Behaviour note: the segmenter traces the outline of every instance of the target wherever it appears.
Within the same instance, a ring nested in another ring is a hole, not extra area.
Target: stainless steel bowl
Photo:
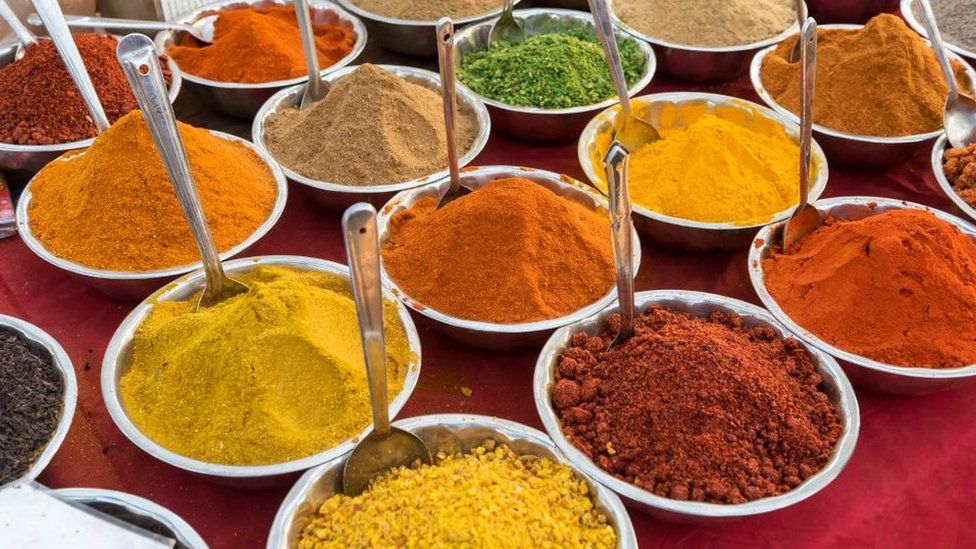
[[[18,333],[29,343],[36,346],[42,351],[50,355],[53,365],[60,373],[63,383],[63,397],[61,415],[57,425],[50,438],[37,458],[24,475],[14,481],[29,481],[35,479],[50,462],[64,440],[71,425],[76,405],[78,392],[76,378],[71,361],[67,354],[54,338],[38,327],[32,324],[14,317],[0,314],[0,326],[10,329]]]
[[[335,459],[351,451],[359,438],[368,432],[368,428],[336,446],[307,457],[282,463],[246,466],[211,463],[183,456],[160,445],[142,432],[131,420],[119,390],[119,382],[131,366],[133,338],[137,329],[151,311],[156,301],[185,301],[204,288],[206,278],[201,269],[176,281],[143,301],[125,318],[110,340],[103,359],[101,374],[101,388],[107,410],[117,426],[130,441],[151,456],[172,466],[195,474],[215,483],[242,488],[262,488],[282,486],[294,480],[298,473]],[[349,282],[348,266],[325,260],[294,256],[261,256],[228,261],[223,265],[227,274],[245,273],[260,265],[284,266],[300,270],[330,273]],[[405,404],[414,390],[420,374],[421,350],[418,333],[406,309],[398,303],[399,318],[407,337],[410,350],[414,356],[407,372],[402,390],[390,403],[390,414],[393,418]],[[397,299],[389,289],[384,287],[384,297],[391,300]]]
[[[771,246],[780,239],[782,224],[768,226],[759,232],[749,254],[749,273],[753,288],[766,308],[791,331],[813,346],[837,358],[849,377],[857,386],[877,392],[899,394],[924,394],[950,388],[976,375],[976,364],[958,368],[939,369],[896,366],[882,363],[835,347],[795,322],[780,306],[766,288],[762,263],[771,253]],[[813,205],[824,214],[840,220],[856,220],[880,214],[891,210],[911,208],[929,211],[940,219],[955,226],[968,236],[976,240],[976,227],[944,212],[915,203],[894,199],[867,197],[841,197],[820,200]]]
[[[927,33],[924,26],[916,14],[915,0],[901,0],[900,5],[901,14],[910,27],[922,36],[927,38]],[[963,46],[956,45],[947,41],[943,34],[946,48],[955,53],[970,59],[976,59],[976,52]]]
[[[221,82],[204,78],[188,73],[183,73],[189,88],[197,92],[207,105],[223,113],[240,118],[251,118],[272,95],[285,88],[306,82],[307,75],[291,79],[258,83]],[[358,57],[367,44],[366,28],[360,20],[331,2],[324,0],[309,0],[312,23],[338,25],[356,33],[356,40],[350,52],[331,66],[322,68],[321,72],[323,76],[350,63]],[[207,14],[227,10],[242,9],[250,6],[259,7],[291,5],[289,0],[224,0],[209,4],[183,16],[177,22],[191,24]],[[162,31],[156,35],[155,42],[159,50],[165,52],[167,47],[175,44],[182,31]]]
[[[398,192],[416,187],[447,176],[447,169],[408,181],[385,185],[356,186],[320,181],[304,176],[281,164],[282,170],[289,179],[315,190],[311,196],[317,202],[328,209],[342,210],[358,202],[367,201],[379,209]],[[463,85],[457,84],[457,94],[460,114],[473,113],[477,120],[478,132],[469,150],[460,157],[459,164],[463,167],[472,161],[481,151],[488,141],[491,125],[487,109],[479,98]],[[276,93],[261,108],[255,118],[252,128],[252,141],[273,158],[264,141],[267,118],[283,109],[296,107],[301,99],[306,84],[299,84]],[[424,69],[393,65],[378,65],[383,68],[410,82],[421,85],[440,93],[440,76]],[[331,83],[354,71],[359,66],[348,66],[329,74],[325,79]]]
[[[618,102],[616,95],[597,104],[560,109],[547,109],[509,105],[474,92],[486,105],[496,128],[510,135],[534,141],[561,141],[575,139],[594,114]],[[595,33],[593,18],[589,13],[568,10],[548,9],[527,9],[515,11],[515,16],[521,20],[528,36],[566,31],[579,28],[583,28]],[[455,35],[455,63],[459,68],[466,54],[486,49],[493,21],[488,21],[464,28]],[[655,73],[657,63],[653,50],[646,44],[638,39],[637,43],[645,59],[644,69],[639,79],[629,90],[629,95],[634,96],[649,85]],[[618,30],[616,34],[618,41],[633,39]]]
[[[575,324],[564,327],[555,333],[542,351],[537,363],[533,383],[536,406],[547,432],[570,461],[584,472],[620,495],[629,507],[643,511],[660,520],[701,525],[714,525],[740,518],[768,513],[791,506],[814,495],[835,479],[845,467],[855,448],[860,426],[859,407],[851,384],[834,359],[810,345],[800,342],[813,360],[822,378],[825,390],[840,416],[844,429],[831,457],[823,469],[789,492],[741,504],[722,504],[676,500],[660,496],[618,479],[597,466],[565,437],[551,402],[551,394],[559,358],[575,333],[600,334],[608,316],[618,311],[615,306]],[[636,295],[637,312],[643,312],[655,305],[701,317],[716,311],[735,313],[742,318],[744,327],[763,326],[772,328],[780,338],[788,338],[793,336],[766,311],[756,306],[724,296],[690,291],[665,290],[640,292]]]
[[[518,454],[545,457],[566,465],[579,477],[588,483],[596,508],[606,515],[618,535],[618,547],[622,549],[637,549],[637,542],[631,521],[619,498],[609,490],[595,482],[561,454],[544,433],[524,425],[507,420],[476,415],[436,414],[409,418],[397,421],[393,425],[417,435],[426,442],[432,453],[443,451],[447,453],[467,452],[488,440],[506,444]],[[342,469],[346,461],[342,458],[307,472],[287,494],[275,517],[266,545],[267,549],[288,549],[296,546],[303,529],[315,515],[323,502],[334,494],[341,493]]]
[[[176,549],[207,549],[207,545],[199,535],[187,522],[170,510],[149,500],[129,493],[95,488],[66,488],[53,491],[57,496],[72,502],[84,505],[129,524],[146,529],[177,541]]]
[[[440,312],[415,300],[392,279],[383,265],[383,274],[397,296],[416,313],[433,321],[435,326],[447,335],[462,343],[470,346],[498,351],[514,350],[538,344],[544,341],[553,330],[586,317],[602,309],[616,300],[616,286],[612,287],[604,296],[595,302],[571,314],[552,319],[532,322],[504,324],[462,319]],[[476,190],[496,179],[510,177],[524,178],[551,190],[558,195],[591,207],[598,207],[607,212],[608,204],[589,187],[567,176],[536,169],[507,166],[489,166],[474,168],[461,173],[461,184],[469,189]],[[418,200],[425,197],[438,198],[451,186],[448,178],[435,183],[399,193],[379,211],[378,228],[381,244],[389,238],[389,226],[391,218],[398,213],[409,208]],[[638,272],[641,256],[640,242],[635,230],[634,235],[634,272]]]
[[[133,272],[95,269],[59,257],[48,250],[32,233],[28,213],[32,196],[29,182],[22,192],[17,205],[17,228],[21,238],[30,250],[37,256],[105,295],[121,301],[132,301],[141,299],[175,278],[200,268],[201,262],[158,270]],[[250,142],[232,135],[210,130],[213,135],[243,144],[260,156],[273,175],[277,188],[276,199],[267,218],[247,239],[219,256],[224,260],[246,252],[272,228],[283,212],[287,198],[287,183],[283,173],[270,156]],[[70,160],[61,158],[59,162]]]
[[[719,47],[695,46],[679,44],[659,39],[640,32],[623,22],[611,8],[613,21],[624,31],[637,38],[652,45],[656,54],[660,58],[662,70],[678,80],[699,83],[717,83],[731,80],[744,71],[754,53],[767,46],[777,44],[789,36],[798,32],[799,28],[795,21],[787,28],[777,35],[764,40],[742,45]],[[701,31],[708,32],[708,28]]]
[[[952,185],[947,178],[944,171],[942,158],[945,151],[952,146],[948,144],[947,137],[943,134],[936,142],[933,148],[931,160],[933,173],[941,189],[953,203],[953,213],[959,215],[963,215],[972,222],[976,221],[976,210],[971,206],[954,190]]]
[[[941,128],[928,133],[896,137],[865,136],[832,129],[815,123],[813,127],[814,135],[821,145],[830,161],[849,166],[875,168],[893,165],[912,158],[919,150],[927,148],[942,132]],[[750,69],[750,76],[753,86],[758,94],[769,107],[797,122],[799,118],[787,109],[778,104],[765,88],[761,78],[761,69],[764,58],[778,46],[774,45],[755,53]],[[970,90],[976,83],[976,72],[960,57],[950,52],[950,59],[961,62],[970,81]],[[860,30],[864,25],[835,24],[837,25],[820,25],[819,30]]]
[[[635,225],[641,233],[667,246],[697,251],[740,248],[749,244],[759,227],[788,218],[795,206],[778,213],[763,223],[744,225],[693,221],[661,214],[635,203],[633,207]],[[728,96],[694,92],[673,92],[642,96],[634,99],[634,107],[640,117],[656,127],[660,126],[661,114],[666,107],[692,105],[704,107],[706,113],[713,113],[718,108],[735,107],[776,122],[798,143],[799,139],[799,128],[795,122],[782,114],[748,101]],[[611,107],[598,114],[584,129],[578,142],[578,158],[586,176],[595,185],[604,185],[603,165],[594,161],[602,158],[613,134],[619,126],[619,108]],[[812,147],[813,184],[810,189],[810,200],[816,200],[826,187],[828,179],[827,161],[819,145],[814,140]]]
[[[895,11],[898,7],[898,0],[807,0],[810,16],[816,18],[818,22],[829,23],[861,23],[880,13]]]

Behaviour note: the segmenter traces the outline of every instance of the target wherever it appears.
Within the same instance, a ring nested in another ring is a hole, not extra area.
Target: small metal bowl
[[[285,88],[308,81],[307,75],[285,80],[255,83],[224,82],[207,79],[188,73],[183,74],[189,88],[197,92],[208,106],[231,116],[250,119],[272,95]],[[350,52],[333,64],[319,71],[323,76],[348,64],[357,58],[366,46],[367,38],[366,28],[360,20],[333,3],[325,0],[311,0],[309,4],[312,23],[338,25],[356,33],[356,40]],[[220,11],[259,7],[292,5],[290,1],[280,0],[223,0],[200,8],[181,17],[176,22],[191,24],[205,15]],[[183,31],[162,31],[154,38],[158,50],[165,52],[168,47],[176,44]]]
[[[898,394],[924,394],[947,389],[976,376],[976,364],[964,367],[940,369],[896,366],[883,363],[848,352],[832,345],[798,324],[783,310],[766,288],[762,261],[771,255],[773,243],[779,242],[782,229],[782,223],[773,226],[768,226],[759,232],[749,254],[749,273],[752,286],[766,308],[791,331],[813,346],[837,358],[847,374],[856,385],[876,392]],[[855,220],[873,216],[892,210],[912,208],[930,212],[940,219],[953,225],[976,241],[976,228],[962,220],[936,209],[910,202],[892,199],[868,197],[840,197],[820,200],[813,205],[823,214],[842,220]]]
[[[642,511],[659,520],[700,525],[715,525],[745,517],[763,514],[789,507],[814,495],[835,479],[845,467],[855,448],[860,426],[859,408],[852,386],[835,360],[827,354],[798,340],[816,364],[818,373],[822,376],[825,390],[840,416],[844,429],[831,457],[824,468],[787,493],[740,504],[722,504],[676,500],[663,497],[616,478],[599,467],[569,441],[563,433],[551,400],[559,357],[569,345],[573,335],[581,332],[597,336],[605,326],[607,318],[619,309],[615,306],[577,323],[563,328],[556,332],[542,350],[536,366],[533,382],[535,403],[546,431],[572,463],[600,483],[617,493],[630,508]],[[764,326],[773,329],[780,338],[792,338],[792,334],[763,309],[745,302],[718,295],[692,291],[665,290],[636,293],[636,309],[639,314],[655,305],[701,317],[720,311],[734,313],[742,318],[744,327]]]
[[[495,127],[508,134],[521,138],[537,141],[562,141],[574,139],[594,114],[617,103],[618,99],[614,96],[596,104],[559,109],[549,109],[509,105],[473,92],[478,97],[487,105]],[[595,32],[592,15],[584,12],[554,9],[527,9],[515,11],[515,16],[522,21],[527,36],[567,31],[580,28]],[[455,66],[460,67],[464,57],[469,53],[486,49],[493,20],[466,27],[455,35]],[[645,59],[644,69],[638,80],[629,88],[629,95],[634,96],[649,85],[655,73],[657,63],[653,50],[645,43],[637,39],[637,44]],[[630,36],[616,30],[617,41],[632,40]]]
[[[761,226],[787,219],[794,209],[795,205],[777,214],[764,223],[746,225],[693,221],[661,214],[635,203],[633,207],[635,225],[640,233],[668,246],[695,251],[742,248],[747,245]],[[642,96],[634,99],[634,108],[641,118],[658,128],[663,108],[670,106],[700,105],[706,109],[701,114],[712,113],[719,108],[733,107],[752,112],[780,124],[795,141],[799,142],[799,128],[795,122],[782,114],[748,101],[728,96],[694,92],[673,92]],[[584,129],[578,142],[578,158],[586,176],[595,185],[603,184],[602,165],[594,162],[602,157],[613,133],[617,127],[620,110],[614,106],[598,114]],[[812,147],[813,184],[810,189],[810,200],[816,200],[825,189],[828,179],[827,161],[819,145],[814,140]]]
[[[23,476],[11,482],[32,480],[39,476],[52,459],[67,435],[72,422],[78,395],[77,383],[71,360],[63,349],[53,337],[35,325],[11,316],[0,314],[0,326],[10,329],[22,336],[24,340],[50,356],[53,365],[61,375],[63,383],[63,395],[61,415],[55,429],[40,454]]]
[[[695,46],[673,43],[644,34],[629,26],[618,17],[615,11],[611,9],[613,20],[622,30],[640,40],[652,45],[656,54],[661,60],[662,69],[668,74],[679,80],[697,83],[718,83],[732,80],[744,71],[754,53],[767,46],[777,44],[789,36],[798,32],[799,28],[795,20],[783,32],[767,39],[743,45],[719,47]],[[701,31],[708,32],[708,28]]]
[[[910,159],[920,150],[926,148],[943,132],[942,128],[922,134],[894,137],[866,136],[836,130],[814,123],[813,130],[815,136],[821,144],[830,161],[847,166],[875,168],[890,166]],[[766,55],[772,52],[777,46],[773,45],[756,53],[750,67],[750,77],[756,92],[769,107],[797,122],[799,118],[790,111],[778,104],[765,88],[761,76],[761,68]],[[959,61],[964,67],[970,82],[970,90],[976,83],[976,72],[960,57],[950,52],[949,59]],[[860,30],[864,25],[834,24],[836,25],[820,25],[819,30]]]
[[[217,484],[243,488],[261,488],[278,487],[291,483],[300,472],[333,460],[351,451],[360,437],[369,431],[368,427],[360,433],[333,447],[303,458],[281,463],[249,466],[210,463],[181,455],[160,445],[142,432],[131,420],[119,390],[119,382],[131,365],[133,339],[136,331],[151,311],[156,301],[185,301],[204,288],[205,276],[201,269],[179,279],[143,301],[125,318],[110,340],[103,359],[101,374],[101,388],[106,407],[115,424],[130,441],[151,456],[172,466],[192,473]],[[349,282],[348,266],[325,260],[294,256],[262,256],[236,259],[223,264],[225,271],[230,275],[245,273],[260,265],[272,265],[333,274]],[[421,349],[418,333],[406,309],[398,303],[399,318],[407,337],[409,348],[414,357],[407,371],[402,390],[390,404],[390,414],[393,418],[406,403],[413,391],[419,378],[421,361]],[[391,300],[397,300],[389,288],[384,288],[384,298]]]
[[[58,257],[47,249],[32,233],[28,213],[32,196],[29,182],[23,190],[17,205],[17,231],[27,247],[37,256],[71,275],[87,285],[109,297],[122,301],[140,300],[173,279],[200,268],[202,264],[198,262],[192,264],[158,270],[133,272],[96,269]],[[247,239],[220,255],[223,260],[245,253],[273,227],[283,212],[287,198],[287,183],[283,174],[272,158],[254,144],[232,135],[210,130],[213,135],[227,140],[240,142],[258,155],[273,175],[277,189],[275,201],[266,219]],[[64,162],[70,159],[60,158],[55,161]]]
[[[898,9],[898,0],[807,0],[809,14],[819,22],[828,23],[863,23],[879,13],[892,12]]]
[[[281,164],[282,169],[288,179],[316,190],[311,196],[319,204],[329,209],[342,210],[358,202],[367,201],[379,209],[398,192],[420,186],[449,175],[446,169],[408,181],[391,184],[358,186],[316,180],[302,175]],[[457,84],[459,114],[473,112],[477,120],[478,132],[469,150],[460,157],[459,164],[463,167],[472,161],[482,150],[487,143],[490,134],[491,124],[487,109],[479,98],[465,86]],[[306,84],[300,84],[277,92],[258,111],[252,127],[252,141],[272,158],[274,157],[263,141],[268,118],[279,111],[296,106],[300,103]],[[392,65],[378,65],[409,82],[420,85],[440,93],[440,78],[438,74],[420,68]],[[331,83],[356,70],[359,66],[348,66],[328,74],[324,79]]]
[[[463,319],[443,313],[414,300],[387,272],[384,264],[382,270],[384,278],[389,281],[394,293],[410,308],[420,315],[434,321],[434,325],[447,335],[462,343],[473,347],[501,351],[520,349],[541,343],[557,328],[594,314],[616,300],[617,293],[615,285],[600,299],[571,314],[556,318],[532,322],[504,324]],[[608,207],[606,201],[587,186],[567,176],[536,169],[507,166],[488,166],[474,168],[461,173],[461,185],[475,191],[495,179],[511,177],[524,178],[551,190],[558,195],[582,204],[607,211]],[[398,213],[408,209],[418,200],[425,197],[438,198],[449,189],[450,179],[444,179],[435,183],[399,193],[380,210],[378,217],[378,229],[381,245],[390,237],[389,230],[390,220]],[[641,258],[641,247],[636,231],[634,231],[634,273],[638,271]]]
[[[924,37],[927,38],[927,33],[924,26],[919,18],[916,14],[915,0],[901,0],[900,5],[901,14],[910,27]],[[967,48],[953,44],[945,40],[943,35],[946,48],[955,53],[970,59],[976,59],[976,52]]]
[[[57,496],[71,502],[83,505],[121,521],[177,541],[176,549],[207,549],[207,545],[197,532],[187,522],[170,510],[152,501],[129,493],[95,488],[66,488],[53,491]]]
[[[946,135],[943,134],[936,142],[933,148],[931,160],[933,172],[940,187],[953,204],[952,213],[959,215],[963,215],[972,222],[976,221],[976,210],[965,201],[955,190],[945,174],[943,166],[943,156],[946,150],[950,148]]]
[[[489,440],[506,444],[517,454],[545,457],[570,467],[577,476],[587,482],[594,500],[595,508],[605,514],[616,531],[619,549],[637,549],[637,540],[631,521],[619,498],[609,490],[595,482],[578,467],[565,459],[544,433],[524,425],[507,420],[477,415],[436,414],[409,418],[397,421],[393,425],[412,433],[423,439],[434,454],[440,451],[447,453],[467,452]],[[302,476],[286,496],[276,515],[268,537],[266,549],[285,549],[296,547],[302,531],[315,515],[323,502],[331,496],[341,492],[342,472],[345,462],[345,457],[309,471]]]

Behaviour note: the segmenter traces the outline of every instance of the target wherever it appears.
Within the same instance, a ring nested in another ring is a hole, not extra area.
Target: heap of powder
[[[198,252],[180,205],[141,112],[133,111],[100,135],[84,153],[51,162],[38,173],[30,184],[32,198],[28,209],[30,229],[45,248],[58,257],[93,268],[128,271],[154,270],[190,264],[199,260]],[[218,137],[207,131],[180,123],[179,129],[199,196],[217,248],[221,253],[244,241],[268,218],[276,196],[276,182],[269,168],[256,153],[242,143]]]
[[[501,4],[498,0],[426,0],[418,2],[417,0],[350,0],[352,4],[372,13],[387,17],[400,19],[433,21],[445,16],[459,18],[477,15],[499,8]]]
[[[976,144],[972,144],[962,148],[953,148],[946,150],[943,156],[944,164],[943,168],[945,176],[950,182],[955,192],[970,206],[976,207]]]
[[[798,324],[838,348],[891,365],[936,368],[959,367],[976,363],[976,243],[957,228],[926,211],[913,209],[891,211],[857,221],[843,222],[832,220],[797,243],[787,254],[777,253],[763,262],[766,287],[783,310]]]
[[[922,134],[941,128],[943,107],[948,90],[935,56],[921,37],[907,26],[901,18],[890,14],[882,14],[873,18],[861,30],[818,30],[818,57],[813,121],[826,127],[860,135],[889,137]],[[794,113],[799,111],[800,62],[791,63],[787,60],[796,39],[793,35],[765,57],[761,70],[762,83],[776,102]],[[964,91],[972,87],[960,63],[953,62],[957,80]]]
[[[324,99],[303,110],[287,109],[272,115],[267,122],[265,142],[275,159],[291,170],[316,180],[355,186],[391,184],[412,180],[446,169],[446,138],[442,100],[439,92],[399,77],[380,67],[365,64],[337,81]],[[457,135],[459,154],[463,155],[472,145],[478,130],[476,115],[469,108],[458,110]]]
[[[654,307],[635,319],[634,335],[622,344],[608,349],[619,328],[619,316],[614,314],[600,337],[578,332],[560,358],[552,397],[563,431],[570,441],[605,471],[626,482],[670,499],[735,504],[786,493],[826,466],[843,429],[837,412],[822,389],[823,381],[806,351],[795,339],[781,340],[770,327],[744,328],[738,315],[716,312],[706,318],[691,317],[685,313]]]
[[[929,0],[938,23],[941,34],[946,42],[970,51],[976,50],[976,5],[970,0]],[[923,21],[917,8],[917,4],[913,2],[911,6],[917,21]]]
[[[176,60],[182,70],[190,74],[211,80],[225,82],[257,83],[290,79],[303,76],[307,73],[295,11],[292,6],[267,6],[269,7],[221,10],[215,23],[214,42],[210,44],[201,42],[185,33],[180,43],[167,48],[167,53]],[[312,24],[320,69],[329,67],[349,53],[356,41],[356,33],[341,26]]]
[[[248,465],[275,463],[302,458],[330,448],[357,434],[371,423],[371,411],[355,305],[345,282],[333,274],[261,265],[248,273],[234,276],[249,287],[249,291],[195,312],[196,297],[182,302],[157,301],[133,338],[132,365],[119,382],[126,409],[137,427],[155,442],[183,456],[214,463]],[[401,391],[412,355],[394,302],[384,303],[384,319],[389,393],[392,400]]]
[[[418,200],[412,207],[394,215],[389,225],[389,237],[382,249],[384,266],[389,275],[410,298],[428,307],[458,318],[499,323],[516,323],[543,320],[567,315],[595,302],[610,290],[614,281],[613,257],[609,237],[609,222],[606,212],[557,195],[545,187],[520,177],[494,180],[481,188],[438,209],[436,200],[429,198]]]
[[[395,469],[375,480],[365,492],[355,497],[338,494],[327,499],[304,529],[298,544],[298,549],[323,549],[335,547],[519,547],[612,548],[617,546],[616,532],[603,513],[595,508],[589,485],[566,466],[545,457],[517,454],[507,446],[489,440],[469,453],[449,455],[438,453],[435,464]]]
[[[796,19],[793,0],[614,0],[613,8],[617,16],[630,27],[648,36],[672,43],[696,46],[716,47],[735,46],[758,42],[775,36],[785,31]]]

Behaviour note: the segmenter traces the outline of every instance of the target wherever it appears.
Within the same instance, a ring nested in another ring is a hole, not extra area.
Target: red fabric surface
[[[787,510],[718,527],[702,528],[662,523],[637,512],[630,512],[642,547],[839,546],[930,547],[976,547],[974,454],[976,447],[976,403],[970,385],[925,397],[894,397],[858,391],[862,417],[860,439],[850,464],[835,482],[814,497]],[[183,516],[212,547],[262,547],[274,515],[287,489],[249,491],[219,487],[152,459],[127,441],[108,416],[99,390],[99,371],[104,349],[115,329],[135,303],[117,303],[98,295],[32,255],[17,237],[0,241],[0,312],[28,320],[48,331],[63,345],[74,362],[80,386],[78,408],[67,440],[39,480],[51,487],[87,486],[123,490],[154,500]],[[515,354],[498,354],[464,348],[420,325],[424,359],[419,385],[400,417],[447,412],[479,413],[507,418],[541,429],[532,398],[531,379],[538,348]],[[643,242],[644,259],[637,281],[638,290],[679,288],[712,292],[759,303],[747,278],[746,252],[692,255]],[[278,225],[256,247],[255,254],[298,254],[345,261],[338,215],[316,207],[301,188],[293,185],[286,210]],[[948,209],[928,167],[926,154],[912,161],[886,171],[862,172],[831,166],[826,196],[867,195],[904,198]],[[552,146],[526,144],[495,135],[475,164],[515,164],[549,169],[582,178],[574,143]],[[757,100],[745,78],[729,85],[697,89]],[[649,93],[692,88],[656,80]],[[470,397],[462,396],[461,386],[474,389]]]

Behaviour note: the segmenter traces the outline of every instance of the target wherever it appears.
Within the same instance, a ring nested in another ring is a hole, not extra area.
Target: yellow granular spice
[[[519,456],[508,447],[489,441],[467,454],[438,455],[434,465],[395,469],[375,481],[365,493],[353,498],[340,494],[325,500],[315,518],[304,528],[298,549],[317,549],[355,547],[418,547],[431,548],[518,547],[609,548],[617,546],[616,533],[604,514],[595,509],[588,485],[566,466],[552,460],[535,456]]]
[[[241,465],[269,464],[302,458],[334,446],[362,431],[372,420],[354,300],[344,281],[333,274],[272,266],[258,266],[248,273],[234,276],[250,287],[250,291],[194,313],[195,299],[184,302],[158,301],[134,335],[132,367],[119,382],[123,401],[136,426],[157,443],[181,455],[213,463]],[[388,386],[392,398],[401,391],[412,356],[394,302],[385,303]]]

